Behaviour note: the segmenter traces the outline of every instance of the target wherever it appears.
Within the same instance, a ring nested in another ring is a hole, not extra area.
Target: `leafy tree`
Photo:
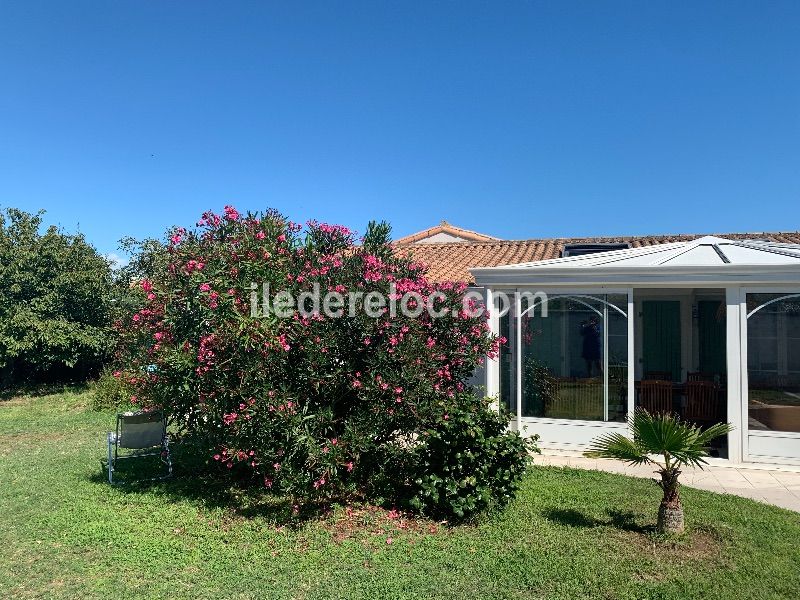
[[[486,355],[496,352],[498,340],[489,334],[485,315],[472,315],[463,284],[435,285],[426,280],[424,267],[392,253],[387,224],[371,222],[360,246],[345,227],[312,222],[302,227],[273,212],[243,215],[228,206],[223,215],[205,213],[196,230],[174,229],[168,233],[167,261],[140,283],[146,304],[122,324],[120,378],[133,387],[133,401],[141,406],[162,408],[185,437],[221,473],[235,475],[303,501],[321,502],[359,498],[402,504],[430,514],[464,518],[487,507],[505,504],[512,496],[527,459],[528,447],[518,434],[506,432],[507,419],[492,411],[486,398],[477,398],[464,382]],[[315,287],[342,295],[341,316],[334,317],[303,302],[285,319],[275,313],[253,314],[252,293],[261,301],[262,284],[269,284],[272,298],[283,290],[295,298]],[[433,301],[443,314],[437,319],[424,311],[416,318],[385,306],[372,315],[363,309],[364,296],[375,291],[391,302],[392,286],[396,295],[411,292],[419,296],[409,306]],[[454,429],[451,418],[464,427]]]
[[[41,233],[43,212],[34,215],[11,208],[0,212],[0,378],[5,383],[83,378],[97,371],[109,354],[112,343],[112,315],[113,279],[109,261],[102,256],[80,235],[65,234],[53,225]]]
[[[663,493],[658,515],[657,530],[662,533],[684,531],[684,513],[679,491],[678,479],[683,465],[702,467],[708,454],[708,446],[712,440],[729,432],[731,428],[730,424],[718,423],[704,430],[673,415],[667,414],[652,414],[638,407],[630,421],[633,440],[619,433],[608,433],[594,440],[585,455],[593,457],[612,458],[632,464],[651,464],[656,466],[661,479],[656,481]],[[653,456],[660,456],[662,460],[658,460]]]

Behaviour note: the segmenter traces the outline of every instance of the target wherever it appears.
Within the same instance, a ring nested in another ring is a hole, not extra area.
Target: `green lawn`
[[[552,468],[535,468],[526,479],[520,497],[503,514],[477,525],[448,528],[426,522],[390,520],[383,511],[337,509],[332,515],[295,525],[285,524],[286,507],[268,498],[180,478],[148,487],[112,488],[100,478],[98,458],[103,454],[104,431],[112,425],[112,414],[89,411],[87,393],[71,393],[0,400],[0,598],[48,597],[325,598],[631,598],[725,598],[798,598],[800,592],[800,515],[740,498],[684,489],[690,535],[676,540],[659,539],[650,532],[660,493],[652,483],[609,474]]]

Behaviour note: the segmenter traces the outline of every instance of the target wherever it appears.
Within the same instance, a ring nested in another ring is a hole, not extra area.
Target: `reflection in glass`
[[[500,374],[499,387],[500,404],[512,413],[516,414],[516,396],[514,392],[515,376],[514,359],[512,339],[513,333],[513,327],[512,310],[508,310],[505,314],[501,314],[499,320],[499,336],[505,340],[500,346],[499,351]]]
[[[749,429],[754,430],[766,430],[800,432],[800,295],[772,294],[747,294],[748,319],[747,323],[748,349],[749,413]]]
[[[627,372],[627,297],[623,295],[607,296],[576,296],[550,297],[546,318],[542,313],[541,306],[534,304],[529,311],[527,302],[523,303],[521,325],[523,397],[522,416],[585,420],[624,420],[626,408]]]

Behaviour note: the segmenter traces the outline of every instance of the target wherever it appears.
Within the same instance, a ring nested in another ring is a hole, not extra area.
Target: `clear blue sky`
[[[0,205],[47,210],[47,222],[83,232],[102,252],[114,252],[120,236],[158,236],[169,224],[192,224],[203,210],[232,203],[241,210],[275,207],[299,222],[310,218],[346,224],[360,231],[371,217],[390,220],[398,236],[447,220],[458,225],[507,238],[612,234],[800,230],[800,2],[383,2],[250,2],[25,1],[0,3]]]

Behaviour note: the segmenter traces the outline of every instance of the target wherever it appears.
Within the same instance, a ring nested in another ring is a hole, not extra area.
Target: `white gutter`
[[[732,284],[750,284],[800,283],[800,261],[796,264],[770,265],[759,264],[749,265],[733,265],[729,264],[701,266],[692,265],[671,267],[650,265],[618,267],[590,266],[584,267],[527,266],[523,267],[508,266],[470,269],[477,285],[498,287],[504,285],[542,285],[546,284],[563,285],[600,284],[631,285],[635,284],[670,285],[691,284],[695,286],[706,284],[713,286],[723,283]]]

